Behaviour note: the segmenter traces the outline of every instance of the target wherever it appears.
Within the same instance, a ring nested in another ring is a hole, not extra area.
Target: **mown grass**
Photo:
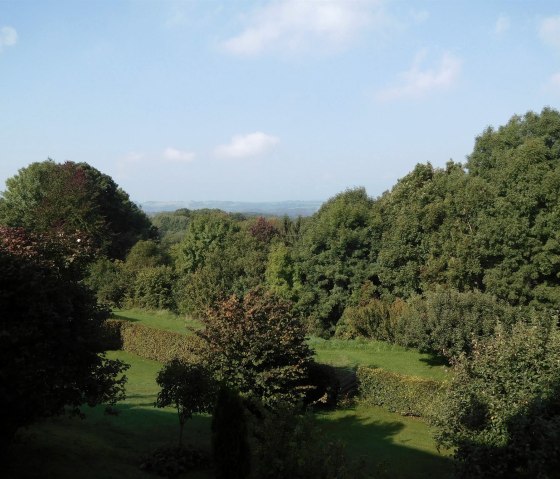
[[[445,451],[438,451],[428,426],[420,419],[405,417],[389,412],[379,407],[357,406],[352,408],[341,409],[317,415],[323,430],[328,436],[345,444],[348,455],[356,461],[362,461],[375,478],[393,478],[397,479],[430,478],[435,479],[451,477],[452,463]]]
[[[147,311],[136,309],[117,309],[112,312],[112,317],[140,323],[145,326],[183,334],[192,334],[192,330],[197,330],[203,328],[202,324],[198,321],[171,313],[167,311]]]
[[[162,364],[121,351],[107,353],[109,357],[121,359],[132,366],[128,371],[127,400],[117,406],[119,416],[107,416],[101,407],[86,410],[86,419],[60,418],[48,420],[21,432],[9,453],[7,463],[3,464],[4,477],[13,479],[32,478],[130,479],[156,477],[139,470],[142,456],[159,446],[177,442],[178,422],[173,408],[157,409],[153,407],[158,388],[155,378]],[[422,421],[393,414],[378,408],[359,407],[317,414],[326,434],[347,444],[348,455],[356,459],[364,459],[368,469],[374,472],[376,477],[392,477],[406,479],[429,477],[434,478],[447,477],[450,467],[448,460],[437,453],[427,427]],[[210,417],[196,416],[186,424],[185,441],[205,450],[210,450]],[[208,469],[190,473],[184,477],[203,479],[213,477],[213,472]]]
[[[443,380],[449,377],[449,371],[440,361],[428,354],[424,354],[417,351],[380,341],[368,340],[347,340],[311,338],[308,343],[316,352],[316,361],[343,368],[354,368],[360,365],[365,366],[379,367],[390,371],[402,374],[437,380]]]
[[[316,361],[343,368],[354,368],[360,365],[378,367],[402,374],[438,380],[442,380],[448,377],[448,369],[443,366],[441,362],[429,355],[380,341],[366,340],[347,340],[331,339],[327,340],[313,337],[309,339],[309,343],[316,353]],[[114,310],[113,317],[141,323],[146,326],[184,334],[192,334],[193,330],[201,329],[203,325],[198,321],[178,316],[166,311],[153,312],[134,309]]]
[[[85,408],[86,418],[54,418],[20,432],[10,454],[5,477],[17,479],[21,478],[106,479],[152,478],[157,477],[140,470],[141,458],[159,446],[176,443],[178,438],[178,422],[175,410],[171,408],[159,409],[153,408],[158,389],[155,378],[162,364],[147,360],[122,351],[108,352],[108,357],[121,359],[132,366],[127,372],[127,399],[117,406],[118,416],[104,415],[104,408]],[[191,443],[210,452],[210,416],[196,416],[185,426],[185,443]],[[212,478],[212,472],[207,470],[188,474],[189,478]]]

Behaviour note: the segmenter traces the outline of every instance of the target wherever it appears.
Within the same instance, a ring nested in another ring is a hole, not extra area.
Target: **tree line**
[[[422,163],[378,198],[370,198],[362,187],[346,190],[327,201],[314,216],[299,219],[253,217],[213,210],[180,210],[148,218],[110,178],[85,163],[47,161],[30,165],[8,180],[0,202],[0,258],[3,270],[1,348],[3,413],[11,422],[8,441],[18,427],[40,417],[62,412],[65,407],[114,400],[122,396],[122,364],[103,358],[98,328],[110,308],[124,306],[164,309],[210,321],[217,327],[206,332],[232,339],[228,325],[259,324],[241,305],[266,298],[285,309],[283,317],[294,318],[310,335],[375,338],[428,351],[443,357],[458,370],[446,410],[439,419],[440,443],[457,447],[456,456],[471,476],[473,464],[481,467],[477,477],[511,477],[527,473],[547,475],[557,463],[558,425],[558,306],[560,298],[560,113],[546,107],[542,112],[515,116],[503,127],[485,129],[464,165],[450,161],[443,169]],[[45,384],[44,401],[35,405],[29,392],[30,384],[17,371],[39,371],[58,379]],[[280,395],[293,393],[293,386],[265,385],[249,377],[247,387],[269,387]],[[39,367],[55,351],[60,353],[47,369]],[[38,349],[37,337],[52,338]],[[227,367],[214,371],[227,379]],[[533,434],[532,441],[522,442],[523,434]],[[232,358],[240,348],[232,345]]]

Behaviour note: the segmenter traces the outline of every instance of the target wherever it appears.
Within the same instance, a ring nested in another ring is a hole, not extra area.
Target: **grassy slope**
[[[158,446],[176,441],[178,430],[177,419],[173,409],[155,409],[153,405],[158,388],[154,378],[161,366],[158,362],[143,359],[129,353],[120,351],[108,353],[109,357],[121,359],[132,365],[128,373],[128,399],[118,406],[119,416],[105,416],[101,408],[86,409],[86,420],[62,418],[53,419],[24,431],[10,453],[10,461],[4,465],[7,469],[6,478],[76,478],[79,473],[80,479],[124,479],[156,477],[139,471],[140,457]],[[356,459],[363,458],[370,469],[377,471],[380,463],[387,477],[407,479],[427,477],[436,478],[446,477],[450,469],[448,461],[437,453],[427,427],[423,422],[386,412],[382,409],[359,407],[355,409],[345,409],[318,414],[326,434],[347,443],[347,452]],[[210,417],[199,416],[188,422],[185,430],[186,441],[208,450],[210,446]],[[189,478],[212,478],[212,472],[208,470],[189,474]]]
[[[311,338],[309,342],[311,347],[316,351],[316,359],[320,362],[343,368],[353,368],[359,365],[380,367],[398,373],[440,380],[445,379],[447,375],[446,369],[439,364],[429,355],[379,341],[349,340],[326,340],[318,338]],[[185,319],[167,312],[148,312],[140,310],[117,310],[112,313],[114,317],[141,323],[146,326],[184,334],[190,334],[188,328],[199,329],[203,326],[195,320]]]
[[[58,418],[36,425],[19,435],[19,442],[14,445],[10,455],[11,459],[7,465],[7,478],[37,478],[124,479],[158,477],[140,471],[138,467],[141,456],[159,446],[177,441],[178,422],[173,408],[157,409],[153,407],[158,388],[154,378],[162,365],[157,362],[143,359],[129,353],[119,351],[109,352],[108,357],[121,359],[132,365],[128,372],[127,400],[118,405],[119,416],[106,416],[101,408],[85,409],[86,419]],[[210,418],[199,416],[188,422],[185,428],[185,442],[210,450]],[[201,471],[188,477],[209,478],[214,477],[209,471]]]
[[[121,310],[113,310],[113,318],[128,320],[134,322],[139,322],[146,326],[184,334],[190,334],[192,329],[196,330],[202,327],[201,323],[195,320],[187,319],[166,311],[161,311],[153,312],[134,309]]]
[[[353,368],[359,365],[378,367],[401,374],[409,375],[438,380],[442,380],[448,378],[448,370],[430,355],[421,353],[395,345],[379,341],[322,339],[318,338],[311,338],[310,345],[315,350],[317,361],[339,367]]]

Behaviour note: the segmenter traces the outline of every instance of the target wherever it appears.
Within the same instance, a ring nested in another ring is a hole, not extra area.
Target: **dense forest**
[[[170,359],[158,376],[158,406],[177,405],[181,429],[193,413],[214,411],[214,441],[229,453],[215,456],[216,477],[368,477],[376,475],[343,461],[340,449],[308,450],[316,462],[293,456],[290,472],[262,472],[283,447],[269,438],[252,447],[247,435],[264,435],[271,427],[286,431],[293,440],[307,423],[301,408],[310,407],[332,384],[332,371],[315,362],[305,336],[330,340],[376,340],[428,353],[454,372],[448,389],[425,415],[434,428],[437,442],[453,451],[457,477],[557,477],[560,464],[560,339],[558,317],[560,301],[560,112],[549,108],[513,117],[505,126],[483,130],[464,164],[451,161],[441,168],[421,163],[381,196],[372,199],[363,188],[347,189],[325,202],[313,216],[293,218],[183,209],[147,216],[111,178],[85,163],[45,161],[25,167],[8,180],[0,201],[0,358],[0,390],[3,449],[11,443],[18,429],[42,418],[66,412],[81,414],[81,404],[114,403],[124,396],[124,362],[104,357],[107,316],[119,308],[166,310],[201,323],[191,360]]]

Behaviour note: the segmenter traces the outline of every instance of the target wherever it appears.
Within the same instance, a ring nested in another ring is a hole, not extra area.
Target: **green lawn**
[[[167,311],[147,311],[136,309],[117,309],[113,311],[112,317],[118,319],[122,319],[134,322],[139,322],[144,325],[150,327],[183,334],[190,334],[193,330],[202,329],[202,324],[198,321],[176,315]]]
[[[344,409],[318,414],[321,426],[328,436],[342,441],[346,446],[346,451],[353,459],[363,461],[374,477],[401,479],[424,478],[438,479],[451,477],[452,463],[445,455],[437,451],[429,429],[425,423],[419,419],[404,417],[387,411],[378,407],[357,406],[356,408]]]
[[[448,377],[448,370],[444,367],[430,355],[380,341],[324,339],[318,338],[311,338],[308,343],[316,351],[316,361],[343,368],[354,368],[359,365],[379,367],[402,374],[422,377],[431,379],[442,380]],[[133,309],[113,311],[113,317],[141,323],[146,326],[189,335],[192,331],[203,327],[199,321],[184,318],[165,311],[153,312]]]
[[[127,399],[118,406],[119,416],[105,416],[101,408],[86,409],[86,419],[56,418],[34,426],[19,434],[18,440],[8,455],[10,459],[3,465],[4,477],[13,479],[36,478],[124,479],[156,477],[143,472],[138,468],[142,455],[161,445],[177,441],[178,422],[173,408],[157,409],[152,407],[158,390],[155,377],[161,365],[154,361],[146,360],[122,351],[108,353],[108,357],[121,359],[132,365],[128,372]],[[349,454],[356,459],[364,458],[370,470],[378,471],[380,463],[387,477],[407,479],[429,477],[436,479],[448,476],[449,461],[437,453],[427,427],[422,421],[389,413],[380,408],[359,407],[318,414],[320,421],[326,433],[345,442]],[[188,422],[185,431],[187,441],[209,451],[210,445],[210,417],[198,416]],[[212,478],[212,470],[204,470],[188,474],[189,478]]]
[[[337,367],[348,368],[354,368],[360,365],[377,367],[401,374],[421,377],[430,379],[441,380],[446,379],[449,374],[448,369],[430,355],[420,353],[415,350],[408,349],[380,341],[324,339],[318,338],[311,338],[309,343],[316,353],[316,358],[318,362],[330,364]]]
[[[106,416],[101,408],[85,408],[86,419],[70,418],[56,418],[34,426],[22,432],[10,455],[11,460],[8,464],[8,474],[1,477],[14,478],[99,479],[157,478],[140,470],[141,457],[157,447],[178,441],[178,422],[175,411],[171,408],[157,409],[153,407],[158,388],[154,379],[162,364],[121,351],[107,353],[109,357],[121,359],[132,366],[126,373],[128,377],[127,390],[128,399],[117,406],[119,416]],[[185,428],[185,442],[194,444],[209,451],[210,445],[210,417],[198,416],[189,421]],[[213,478],[211,470],[188,474],[189,478]]]

